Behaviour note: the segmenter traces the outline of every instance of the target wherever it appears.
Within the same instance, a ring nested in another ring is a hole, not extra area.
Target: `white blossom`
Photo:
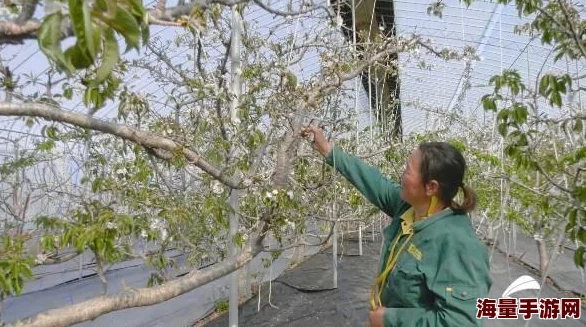
[[[106,229],[115,229],[116,227],[116,225],[112,222],[106,222]]]
[[[150,228],[159,232],[160,235],[162,240],[166,240],[168,236],[168,232],[163,220],[159,218],[155,218],[150,221]]]
[[[154,218],[156,219],[151,219],[149,227],[154,230],[158,229],[163,226],[160,218]]]
[[[216,180],[212,186],[212,190],[214,194],[221,194],[223,192],[223,188],[221,183],[217,181]]]
[[[38,253],[35,259],[35,263],[37,264],[41,264],[45,262],[47,258],[47,255],[42,253]]]
[[[288,191],[287,194],[290,199],[293,199],[294,195],[293,191]]]
[[[250,187],[248,186],[252,185],[252,180],[249,178],[245,178],[242,182],[242,184],[246,187]]]
[[[339,15],[337,15],[336,20],[336,27],[338,28],[342,27],[343,23],[343,20],[341,16]]]
[[[289,227],[294,228],[295,228],[296,224],[288,219],[285,219],[285,222]]]

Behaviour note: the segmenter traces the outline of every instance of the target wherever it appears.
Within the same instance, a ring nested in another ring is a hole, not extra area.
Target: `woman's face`
[[[420,171],[421,165],[422,155],[419,149],[415,149],[407,159],[406,166],[401,177],[401,198],[412,206],[414,206],[426,203],[429,199],[429,195],[426,194],[426,189],[423,184]]]

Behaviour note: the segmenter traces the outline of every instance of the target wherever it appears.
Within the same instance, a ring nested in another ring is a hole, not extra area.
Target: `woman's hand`
[[[300,133],[302,137],[307,137],[311,134],[313,134],[313,143],[316,150],[320,152],[323,156],[327,156],[331,150],[331,144],[327,140],[321,129],[313,125],[309,125],[309,126],[302,128]]]
[[[383,318],[384,318],[385,307],[380,306],[382,307],[378,307],[375,311],[370,311],[369,314],[369,322],[371,327],[384,327],[384,322]]]

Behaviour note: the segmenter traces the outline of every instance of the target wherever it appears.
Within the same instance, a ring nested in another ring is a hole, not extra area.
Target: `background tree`
[[[316,227],[317,221],[351,220],[356,207],[363,204],[355,192],[312,152],[298,136],[301,125],[314,119],[324,124],[330,137],[343,147],[352,150],[352,142],[345,139],[355,117],[346,102],[351,95],[346,82],[356,77],[369,65],[384,71],[389,55],[420,48],[454,60],[462,56],[450,50],[435,49],[415,36],[408,38],[380,38],[363,46],[359,57],[341,41],[337,25],[327,8],[309,2],[286,10],[276,10],[258,1],[238,4],[224,1],[179,3],[168,9],[164,1],[158,1],[155,9],[147,10],[138,1],[52,2],[40,22],[31,14],[40,3],[33,1],[15,7],[20,18],[0,24],[0,40],[8,44],[35,37],[52,65],[51,80],[27,76],[20,80],[6,73],[4,89],[10,100],[0,104],[0,115],[25,117],[33,128],[45,125],[40,150],[52,152],[70,143],[80,144],[82,185],[90,189],[67,212],[40,217],[36,222],[42,237],[38,242],[48,251],[71,249],[76,253],[91,252],[106,293],[108,267],[117,262],[138,256],[150,262],[154,272],[146,288],[127,290],[38,314],[14,325],[65,326],[89,320],[112,311],[160,303],[241,268],[259,253],[269,251],[274,259],[283,251],[301,244],[296,236]],[[281,17],[299,17],[327,22],[319,31],[283,38],[277,25],[268,32],[246,18],[250,8],[255,6]],[[229,62],[233,26],[229,17],[233,10],[244,16],[240,77],[244,86],[234,118],[228,107],[232,98]],[[131,73],[150,75],[168,97],[162,101],[122,81]],[[321,70],[305,80],[289,69],[310,54],[319,55]],[[149,36],[149,24],[173,25],[181,31],[174,40]],[[174,273],[177,264],[165,254],[173,248],[188,254],[188,265],[182,274]],[[58,79],[62,88],[43,95],[24,86],[23,82],[51,85]],[[64,110],[61,105],[70,99],[81,99],[87,113]],[[233,240],[228,233],[228,216],[237,215],[240,227]],[[119,48],[117,37],[123,38],[128,50],[140,50],[140,59],[132,59]],[[189,49],[188,64],[179,65],[170,54]],[[106,106],[118,108],[116,117],[97,118]],[[226,249],[234,240],[241,252],[231,256]],[[203,271],[196,268],[205,261],[218,262]],[[364,153],[380,150],[380,144],[374,143]]]
[[[585,160],[584,125],[584,111],[574,100],[584,89],[580,86],[584,81],[584,76],[576,76],[568,72],[541,72],[533,86],[522,79],[517,71],[510,70],[489,79],[495,90],[483,98],[483,109],[497,112],[498,130],[505,140],[504,150],[510,164],[519,169],[513,182],[524,190],[525,195],[519,199],[517,204],[528,209],[526,217],[530,217],[541,254],[543,272],[547,266],[545,248],[541,243],[545,234],[558,231],[560,221],[565,224],[564,229],[572,241],[579,242],[574,259],[577,266],[584,267],[584,258],[586,235],[583,224],[586,197],[583,175]],[[514,2],[521,16],[535,16],[531,23],[518,29],[519,33],[529,33],[540,38],[542,42],[553,47],[551,54],[555,61],[566,60],[570,65],[586,58],[584,39],[586,27],[583,20],[584,6],[564,0],[546,2],[520,0]],[[565,94],[568,101],[562,100]],[[500,1],[507,4],[511,1]]]

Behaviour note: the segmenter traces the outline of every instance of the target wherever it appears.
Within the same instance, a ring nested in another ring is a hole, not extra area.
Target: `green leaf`
[[[586,244],[586,229],[583,228],[585,227],[580,227],[578,231],[577,236],[578,239],[581,243]]]
[[[103,12],[108,12],[109,6],[109,5],[111,6],[112,5],[111,0],[110,3],[106,3],[106,1],[104,0],[96,0],[95,3],[96,8]],[[114,5],[113,9],[117,9],[117,7],[118,7],[116,3],[113,4]]]
[[[73,96],[73,91],[71,87],[65,87],[64,85],[63,94],[63,95],[66,99],[71,100]]]
[[[511,83],[510,86],[511,91],[513,95],[515,95],[519,94],[519,92],[520,88],[518,83]]]
[[[148,17],[145,9],[141,0],[129,0],[129,1],[131,5],[131,13],[135,16],[144,18],[143,19],[143,23],[148,23]]]
[[[577,198],[582,202],[586,202],[586,186],[576,186],[572,192],[572,195]]]
[[[53,236],[48,236],[46,235],[42,237],[42,239],[41,244],[43,249],[49,250],[49,251],[54,249],[54,240]]]
[[[551,31],[548,29],[543,31],[542,38],[541,37],[542,44],[547,44],[551,45],[552,35]]]
[[[65,51],[65,56],[67,59],[75,69],[84,69],[89,67],[94,61],[88,56],[87,52],[82,49],[78,43],[77,43]]]
[[[584,255],[586,248],[583,246],[579,246],[576,250],[573,258],[575,263],[577,267],[584,267]]]
[[[90,82],[90,85],[96,86],[100,84],[110,75],[114,68],[117,64],[119,60],[119,51],[118,44],[113,31],[107,31],[105,39],[105,46],[103,55],[102,64],[98,70],[97,70],[95,79]]]
[[[95,61],[96,54],[96,50],[93,42],[92,23],[91,10],[86,0],[69,0],[69,9],[70,17],[73,27],[74,32],[77,38],[77,42],[76,46],[89,57],[91,62]]]
[[[583,124],[582,119],[579,118],[574,121],[573,131],[574,131],[578,133],[582,133],[583,129]]]
[[[150,29],[148,25],[147,26],[142,28],[142,40],[143,44],[148,44],[150,36]]]
[[[562,99],[560,93],[558,92],[553,92],[551,96],[551,104],[555,104],[557,106],[561,108],[562,103]]]
[[[56,132],[59,130],[54,126],[49,126],[46,130],[47,136],[52,139],[56,139]]]
[[[73,245],[79,254],[85,250],[85,247],[86,243],[84,238],[80,235],[78,236],[73,241]]]
[[[127,45],[127,49],[124,51],[127,52],[133,48],[138,49],[141,36],[141,32],[140,27],[137,22],[135,18],[127,11],[123,8],[118,8],[116,15],[113,19],[108,21],[109,25],[121,34],[125,38]]]
[[[55,146],[55,141],[53,140],[46,140],[48,141],[37,143],[36,145],[37,150],[46,151],[52,150]]]
[[[546,93],[549,87],[549,79],[547,75],[543,77],[542,77],[539,84],[539,93],[545,96],[547,95]]]
[[[94,192],[94,193],[102,190],[103,183],[103,179],[99,178],[98,178],[92,182],[92,192]]]
[[[556,86],[555,88],[558,92],[563,93],[565,94],[567,90],[566,91],[566,86],[564,80],[563,82],[563,79],[557,82],[556,81]]]
[[[498,113],[497,117],[497,121],[502,121],[506,123],[508,119],[509,113],[510,112],[509,109],[503,109]]]
[[[493,97],[490,96],[492,95],[487,94],[482,97],[482,102],[484,110],[496,111],[496,103]]]
[[[237,247],[242,248],[244,244],[244,238],[242,234],[243,233],[237,233],[234,237],[234,242]]]
[[[527,120],[528,112],[527,107],[519,103],[516,103],[514,107],[513,114],[513,118],[515,122],[519,125],[524,124]]]
[[[57,65],[58,69],[70,75],[75,69],[66,60],[63,52],[61,48],[61,39],[62,35],[61,30],[61,25],[63,18],[62,13],[58,11],[45,17],[45,18],[38,31],[38,41],[41,51],[52,61]]]

